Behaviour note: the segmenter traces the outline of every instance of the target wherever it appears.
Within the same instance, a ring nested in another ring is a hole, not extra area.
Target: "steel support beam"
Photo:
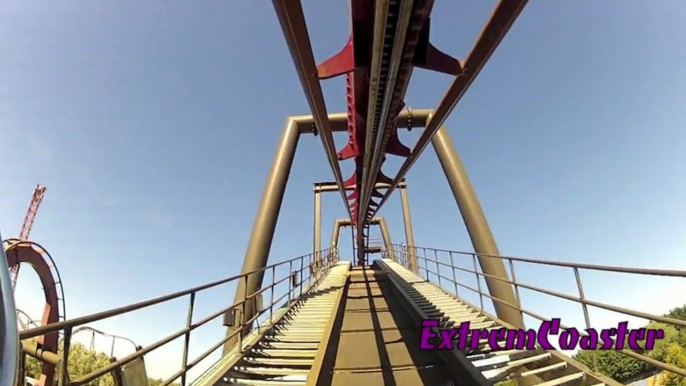
[[[318,252],[321,250],[321,193],[315,190],[314,195],[314,225],[313,256],[313,261],[320,261],[321,257]]]
[[[406,109],[401,111],[396,120],[397,129],[403,129],[423,127],[425,123],[431,116],[433,110],[427,109],[416,109],[408,110]],[[318,132],[313,117],[309,115],[290,116],[290,118],[298,125],[299,131],[303,134],[315,134]],[[338,112],[340,113],[332,113],[328,115],[331,131],[334,132],[343,132],[347,131],[347,114]]]
[[[339,219],[334,222],[334,225],[330,242],[330,249],[333,249],[337,247],[339,239],[340,233],[341,228],[346,224],[350,224],[350,220],[345,220]]]
[[[318,77],[318,72],[313,53],[305,18],[300,0],[273,0],[273,4],[298,75],[315,123],[315,127],[319,134],[336,181],[340,189],[343,201],[349,216],[352,216],[350,205],[343,189],[344,183],[336,153],[335,145],[322,89]]]
[[[272,241],[286,186],[295,154],[300,134],[318,134],[313,115],[289,116],[284,127],[271,169],[265,185],[259,209],[254,222],[249,243],[246,252],[241,273],[245,274],[265,267],[267,263]],[[236,290],[235,303],[241,302],[246,296],[259,290],[262,285],[263,273],[252,275],[245,286],[245,281],[240,282]],[[234,318],[230,311],[225,314],[224,325],[228,327],[227,336],[236,331],[243,320],[248,320],[255,315],[254,305],[248,301],[245,310],[245,314]],[[398,129],[411,127],[413,118],[426,120],[430,114],[431,110],[417,110],[412,112],[404,111],[397,118]],[[332,132],[342,132],[347,130],[347,113],[334,113],[328,115],[327,122]],[[238,340],[236,336],[226,342],[224,348],[224,353],[228,352]],[[339,183],[332,183],[337,187],[333,190],[338,190]],[[345,199],[345,191],[341,191],[342,195]]]
[[[320,192],[315,191],[314,194],[314,242],[314,250],[312,254],[312,259],[310,262],[310,266],[313,274],[316,275],[316,273],[322,265],[322,257],[320,252],[322,249],[322,196]]]
[[[373,218],[370,223],[375,223],[376,221],[379,225],[381,230],[382,236],[386,250],[390,259],[397,262],[393,248],[393,244],[390,235],[389,229],[385,220],[382,216],[381,218]]]
[[[243,274],[255,271],[266,266],[284,194],[291,169],[300,135],[297,125],[292,119],[288,119],[283,131],[264,189],[260,205],[254,223],[250,239],[244,259],[242,270]],[[250,276],[247,280],[238,280],[234,304],[243,301],[248,296],[261,288],[264,272],[260,272]],[[244,321],[249,320],[254,316],[256,311],[253,302],[245,302],[245,313],[234,319],[234,325],[230,323],[232,316],[230,311],[225,315],[224,324],[228,327],[227,336],[240,328]],[[238,340],[237,334],[226,342],[224,348],[224,354],[228,353]],[[245,328],[243,333],[247,333],[251,329]]]
[[[462,66],[464,70],[454,81],[427,123],[423,132],[412,150],[410,155],[401,166],[395,178],[373,214],[376,214],[387,200],[399,182],[408,172],[428,145],[432,138],[442,125],[458,103],[469,87],[476,78],[502,40],[506,35],[529,0],[500,0],[465,61]]]
[[[455,79],[436,109],[434,114],[428,123],[413,152],[421,152],[433,135],[438,131],[487,62],[493,53],[506,35],[529,0],[500,0],[468,56],[463,66],[464,72]]]
[[[504,279],[509,280],[507,272],[501,259],[486,257],[481,255],[500,256],[496,243],[476,194],[470,182],[465,169],[453,144],[445,128],[441,127],[431,141],[453,193],[475,251],[479,255],[478,258],[484,274]],[[485,279],[490,294],[503,301],[513,305],[519,305],[511,285],[493,278],[487,277]],[[498,318],[518,328],[524,328],[523,316],[515,309],[496,301],[492,301]]]
[[[389,256],[392,260],[396,261],[393,249],[393,245],[388,226],[384,218],[382,217],[375,217],[370,220],[370,225],[379,225],[384,243],[384,245],[389,254]],[[353,222],[349,219],[337,219],[334,223],[330,244],[330,248],[337,247],[340,234],[340,229],[347,226],[354,226]]]
[[[414,273],[418,273],[418,265],[415,247],[414,237],[409,204],[409,200],[405,184],[397,185],[400,190],[401,205],[402,209],[408,255],[408,263],[410,271]]]
[[[321,182],[314,184],[314,191],[323,193],[328,192],[333,192],[338,191],[338,187],[337,187],[335,182]],[[387,183],[376,182],[375,189],[388,189],[391,185]],[[404,179],[398,184],[398,188],[406,188],[406,183]],[[354,184],[345,188],[346,191],[351,191],[355,189],[355,185]]]

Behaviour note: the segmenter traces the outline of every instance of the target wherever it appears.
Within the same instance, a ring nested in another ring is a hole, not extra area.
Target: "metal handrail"
[[[522,307],[519,289],[523,288],[543,294],[579,303],[582,305],[585,320],[586,328],[591,328],[591,323],[588,308],[590,306],[632,316],[672,325],[681,328],[686,328],[686,321],[632,310],[588,299],[584,294],[580,270],[650,275],[686,278],[686,271],[622,267],[579,263],[574,263],[507,256],[501,256],[423,247],[411,247],[392,244],[399,264],[409,267],[410,256],[414,257],[418,262],[419,275],[430,282],[429,274],[436,276],[439,287],[443,287],[443,279],[454,285],[454,294],[459,297],[458,292],[458,287],[464,288],[478,294],[480,299],[480,310],[484,313],[484,297],[514,309],[541,321],[552,320]],[[579,295],[577,297],[530,285],[517,281],[513,261],[525,263],[569,268],[573,270]],[[486,293],[482,289],[480,277],[497,280],[514,286],[517,304],[513,304]],[[512,280],[478,272],[477,257],[493,258],[508,261]],[[628,356],[664,370],[686,377],[686,370],[656,360],[629,350],[624,349],[618,351]],[[456,277],[456,270],[474,274],[477,282],[477,289],[459,282]],[[454,256],[471,256],[474,270],[455,266]],[[452,277],[443,276],[440,271],[441,265],[452,271]],[[439,261],[439,253],[447,254],[450,258],[450,263]],[[565,330],[571,327],[559,325]],[[580,335],[586,335],[584,331],[579,331]],[[430,269],[429,265],[435,267],[435,271]],[[423,260],[424,266],[419,264]]]
[[[83,385],[104,375],[108,374],[184,335],[183,367],[169,378],[162,382],[161,386],[166,386],[180,378],[182,386],[186,385],[186,373],[231,339],[238,336],[240,346],[248,328],[252,328],[261,316],[268,312],[270,321],[274,312],[274,306],[288,297],[288,304],[303,295],[303,288],[307,283],[310,287],[320,281],[326,273],[338,260],[338,251],[334,249],[326,249],[270,265],[263,268],[149,300],[65,321],[22,331],[18,336],[23,340],[58,331],[64,331],[64,341],[58,386],[72,386]],[[76,327],[117,316],[180,298],[188,295],[189,302],[186,327],[150,344],[123,358],[115,360],[106,366],[73,381],[67,379],[67,367],[69,356],[70,341]],[[255,315],[246,321],[241,321],[238,329],[189,362],[188,353],[190,334],[193,330],[214,320],[231,310],[241,308],[243,316],[247,301],[256,302],[259,296],[270,290],[270,304],[258,309]],[[193,316],[196,294],[208,289],[239,280],[244,280],[246,285],[249,276],[271,271],[271,284],[251,294],[244,294],[243,299],[198,321],[193,321]],[[285,281],[289,283],[288,292],[274,300],[274,288]],[[276,279],[276,268],[288,266],[287,276]],[[326,257],[320,260],[314,260],[315,255]],[[309,275],[302,274],[309,269]]]

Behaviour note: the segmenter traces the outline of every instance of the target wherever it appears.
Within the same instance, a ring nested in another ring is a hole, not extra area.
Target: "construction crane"
[[[27,240],[35,218],[39,206],[42,201],[46,188],[45,186],[38,184],[35,189],[25,218],[22,227],[19,237],[19,239],[23,241]],[[18,277],[20,265],[17,265],[11,269],[11,280],[12,286],[14,289]]]

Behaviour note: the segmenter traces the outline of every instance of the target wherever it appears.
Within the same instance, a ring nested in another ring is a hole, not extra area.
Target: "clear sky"
[[[61,272],[69,318],[95,312],[236,274],[240,269],[251,227],[285,116],[310,113],[271,3],[245,0],[188,2],[7,2],[0,10],[0,160],[0,229],[4,237],[18,234],[34,187],[39,182],[48,188],[30,237],[50,251]],[[683,269],[686,244],[686,131],[686,49],[679,37],[686,35],[686,3],[677,0],[647,1],[531,1],[447,123],[503,254],[592,263]],[[431,148],[407,176],[417,245],[469,251],[471,246],[454,201]],[[312,182],[333,179],[318,137],[301,140],[274,240],[270,262],[312,251]],[[686,303],[684,281],[584,274],[587,298],[658,313]],[[444,51],[463,59],[489,14],[494,1],[436,1],[432,23],[432,43]],[[349,34],[346,1],[303,1],[316,59],[323,60],[340,50]],[[140,344],[150,343],[184,325],[186,299],[162,308],[96,325],[107,332],[127,336]],[[435,108],[452,78],[416,69],[406,99],[411,108]],[[526,308],[580,327],[583,321],[577,304],[524,294]],[[572,271],[518,267],[520,280],[574,294]],[[38,318],[42,308],[40,285],[29,269],[23,269],[17,294],[18,306]],[[160,377],[176,372],[181,352],[170,349],[148,358],[148,373]],[[234,299],[231,285],[199,298],[197,314],[204,316]],[[339,195],[324,196],[323,239],[328,241],[333,221],[345,212]],[[343,78],[323,82],[329,112],[345,110]],[[405,241],[397,195],[383,208],[395,242]],[[217,322],[193,337],[191,356],[201,353],[224,334]],[[591,312],[593,325],[609,325],[627,318],[608,313]],[[390,176],[400,163],[392,159],[384,170]],[[121,342],[116,355],[124,355],[131,349]],[[410,144],[419,131],[400,135]],[[346,179],[351,172],[350,160],[342,166]],[[346,140],[344,134],[336,138],[340,149]]]

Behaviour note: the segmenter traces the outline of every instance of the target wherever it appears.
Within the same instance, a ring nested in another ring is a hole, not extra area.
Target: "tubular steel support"
[[[295,154],[300,133],[296,122],[292,119],[288,119],[283,131],[263,193],[260,205],[254,223],[250,239],[245,256],[241,273],[246,273],[260,269],[266,266],[272,241],[286,186]],[[236,291],[235,301],[240,302],[247,296],[259,290],[265,273],[261,271],[244,280],[239,281]],[[236,331],[242,323],[231,325],[232,315],[228,311],[224,318],[224,323],[228,328],[227,337]],[[241,317],[241,322],[249,321],[255,314],[253,302],[246,302],[245,312]],[[224,350],[225,355],[235,344],[238,338],[234,336],[225,343]]]
[[[283,32],[304,92],[312,113],[312,118],[314,125],[318,131],[337,184],[340,190],[348,215],[352,217],[350,206],[343,191],[344,183],[341,173],[341,169],[336,157],[331,125],[329,119],[322,89],[317,74],[317,69],[314,58],[305,19],[300,1],[286,0],[273,0],[273,4]]]
[[[287,181],[291,168],[300,134],[317,134],[323,132],[322,125],[316,123],[322,120],[320,116],[303,115],[289,117],[283,131],[271,170],[264,189],[260,206],[254,222],[250,240],[245,256],[242,273],[251,272],[262,268],[266,265]],[[242,281],[238,285],[235,298],[238,302],[244,298],[244,291],[249,296],[261,288],[263,273],[258,273],[251,276],[245,289]],[[328,120],[324,120],[326,128],[332,132],[346,131],[346,113],[335,113],[328,115]],[[397,128],[410,128],[410,112],[402,112],[397,118]],[[231,335],[237,328],[231,323],[235,319],[230,311],[225,314],[224,325],[228,327],[227,336]],[[247,302],[245,315],[241,316],[241,320],[250,320],[255,311],[252,302]],[[236,344],[239,335],[235,334],[224,345],[225,355]],[[411,113],[418,119],[426,120],[431,112],[427,110],[418,110]],[[347,204],[345,192],[350,186],[340,189],[337,181],[335,185]],[[235,321],[236,325],[241,325],[239,321]]]
[[[445,121],[492,55],[526,5],[529,0],[501,0],[495,8],[468,56],[462,63],[462,71],[455,79],[430,118],[410,154],[401,166],[389,189],[373,213],[377,213],[397,186],[399,182],[408,172],[428,145],[432,138]]]
[[[314,229],[313,252],[314,254],[313,259],[318,262],[321,258],[319,255],[319,251],[321,250],[321,193],[315,189],[314,196]]]
[[[431,141],[440,162],[455,198],[476,253],[488,255],[499,256],[499,251],[476,194],[470,182],[456,150],[450,139],[445,127],[441,127]],[[510,284],[486,276],[485,280],[491,295],[508,303],[518,305],[519,303]],[[479,256],[479,262],[484,274],[504,279],[509,280],[507,272],[502,260]],[[498,317],[508,323],[518,328],[525,328],[522,316],[518,311],[499,302],[493,301],[494,307]]]
[[[391,239],[389,230],[385,219],[381,217],[382,218],[373,218],[371,221],[372,224],[376,222],[379,224],[384,242],[385,247],[387,251],[389,258],[394,261],[397,261],[395,255],[393,248],[393,244]]]
[[[347,221],[339,219],[334,222],[334,225],[331,239],[330,244],[330,249],[336,248],[338,243],[340,232],[340,230],[345,222]]]
[[[409,200],[405,185],[399,185],[401,202],[404,223],[406,242],[408,253],[409,270],[414,273],[418,273],[418,268],[417,261],[414,238],[409,205]]]
[[[389,255],[389,258],[396,261],[393,245],[390,235],[389,229],[385,220],[383,217],[375,217],[370,220],[370,225],[379,225],[382,235],[385,248]],[[347,226],[354,226],[354,223],[349,219],[337,219],[334,224],[330,245],[330,249],[337,247],[341,228]],[[362,265],[359,261],[358,265]],[[364,250],[363,255],[364,257]]]

